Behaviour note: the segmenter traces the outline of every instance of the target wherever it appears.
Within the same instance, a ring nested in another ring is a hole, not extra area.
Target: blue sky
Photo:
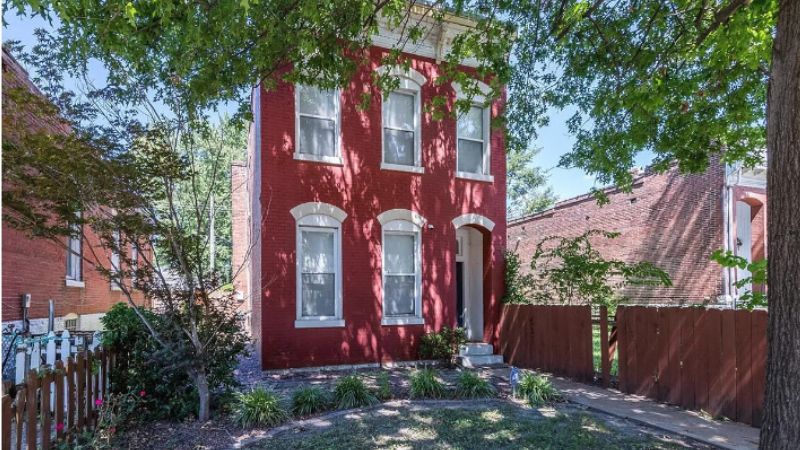
[[[593,177],[578,169],[566,169],[557,167],[559,159],[562,155],[570,150],[574,142],[574,138],[569,134],[566,124],[567,119],[572,115],[572,111],[550,110],[550,124],[539,130],[538,137],[532,144],[541,150],[534,160],[534,164],[548,171],[549,175],[549,182],[559,199],[564,199],[588,192],[594,186],[595,181]],[[33,33],[36,28],[50,28],[49,24],[40,18],[20,17],[10,12],[3,17],[7,24],[3,28],[2,40],[17,40],[27,47],[32,46],[36,41]],[[98,78],[105,78],[101,68],[95,68]]]

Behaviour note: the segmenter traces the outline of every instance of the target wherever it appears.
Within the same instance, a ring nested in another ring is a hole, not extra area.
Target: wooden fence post
[[[65,396],[66,391],[65,386],[66,379],[65,374],[64,362],[60,360],[54,364],[55,382],[55,390],[54,394],[55,402],[54,417],[56,429],[56,437],[57,441],[62,439],[64,435],[64,429],[66,425],[64,420]]]
[[[15,401],[16,411],[16,441],[15,445],[17,450],[22,450],[22,443],[23,427],[25,419],[27,392],[23,384],[23,387],[18,389]]]
[[[76,374],[77,370],[76,363],[73,357],[67,357],[66,381],[65,382],[67,394],[66,400],[67,402],[67,414],[65,426],[67,433],[72,433],[75,422],[75,418],[77,410],[76,381]]]
[[[609,352],[608,318],[607,306],[600,306],[599,310],[600,318],[600,349],[601,363],[602,383],[603,387],[608,388],[610,385],[610,376],[611,362]]]
[[[51,446],[51,430],[50,426],[51,422],[50,410],[51,396],[51,391],[50,389],[53,378],[52,372],[46,371],[41,381],[40,398],[40,411],[41,433],[41,448],[44,450],[49,450]]]
[[[28,373],[26,379],[27,398],[26,399],[26,415],[27,431],[26,435],[27,447],[30,450],[37,450],[37,422],[36,418],[37,412],[37,394],[39,382],[37,371],[32,368]]]
[[[76,427],[77,425],[78,432],[82,431],[85,424],[86,403],[85,390],[85,357],[83,352],[79,352],[77,355],[76,368],[77,366],[76,375],[77,414]]]
[[[11,429],[12,401],[9,395],[3,395],[2,400],[2,440],[0,444],[0,448],[3,450],[11,450]]]

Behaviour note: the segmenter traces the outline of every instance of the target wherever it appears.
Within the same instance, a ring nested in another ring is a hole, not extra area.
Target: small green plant
[[[392,393],[390,385],[389,375],[385,372],[380,372],[376,378],[376,382],[377,386],[376,395],[377,398],[382,401],[386,401],[392,398]]]
[[[289,416],[281,403],[281,399],[277,394],[262,387],[257,387],[249,392],[238,394],[238,401],[235,407],[234,416],[237,422],[243,427],[260,426],[275,426],[287,420]]]
[[[421,359],[428,359],[441,360],[452,364],[460,346],[466,342],[466,331],[462,328],[454,328],[444,327],[438,332],[431,332],[422,336],[419,348],[419,355]]]
[[[358,407],[374,405],[380,401],[371,393],[361,378],[354,374],[341,378],[336,385],[334,392],[334,398],[338,409],[350,409]]]
[[[737,300],[736,305],[739,308],[743,308],[751,310],[757,307],[768,307],[767,295],[763,288],[765,288],[767,283],[767,259],[762,259],[755,262],[750,262],[745,258],[736,255],[730,251],[715,250],[710,257],[711,260],[716,262],[726,268],[735,268],[747,270],[751,275],[738,280],[734,283],[735,287],[743,291]],[[761,286],[762,289],[758,290],[753,289],[754,286]]]
[[[459,377],[457,381],[456,396],[460,398],[480,398],[491,397],[495,395],[495,389],[488,381],[473,373],[464,371]]]
[[[410,376],[410,398],[430,398],[437,399],[445,396],[445,389],[441,382],[438,379],[438,373],[435,369],[428,368],[416,371]]]
[[[331,396],[329,392],[319,387],[304,387],[294,392],[292,398],[292,412],[297,416],[305,416],[329,409],[331,405]]]
[[[538,407],[561,400],[562,396],[558,390],[554,388],[550,380],[540,375],[529,372],[525,372],[520,380],[515,393],[515,397],[526,400],[531,407]]]

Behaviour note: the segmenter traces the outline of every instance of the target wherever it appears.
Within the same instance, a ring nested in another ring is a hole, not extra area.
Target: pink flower
[[[146,393],[144,390],[141,390],[139,393],[140,397],[145,397]]]
[[[95,405],[99,407],[100,406],[101,406],[103,402],[102,398],[97,398],[99,399],[95,400]]]
[[[65,428],[64,423],[57,423],[55,427],[57,432],[61,433],[64,429]]]

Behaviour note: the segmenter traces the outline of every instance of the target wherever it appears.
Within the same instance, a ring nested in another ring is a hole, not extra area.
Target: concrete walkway
[[[624,394],[618,391],[606,389],[558,378],[552,378],[553,383],[564,395],[568,401],[585,406],[589,409],[632,421],[670,433],[677,434],[707,444],[726,449],[757,449],[759,440],[759,429],[741,423],[710,420],[702,417],[696,412],[684,410],[678,407],[655,402],[644,397]]]

